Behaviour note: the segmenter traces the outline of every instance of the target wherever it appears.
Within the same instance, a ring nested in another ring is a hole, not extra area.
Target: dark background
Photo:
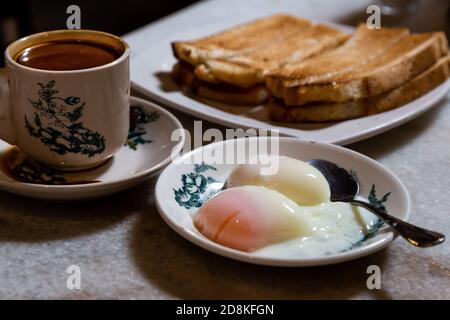
[[[199,0],[92,0],[9,0],[3,2],[0,11],[0,68],[4,63],[3,53],[8,44],[24,36],[38,32],[66,28],[66,21],[69,16],[66,12],[68,6],[75,4],[81,8],[81,18],[82,28],[104,31],[118,35],[122,35],[136,29],[171,13],[179,10]],[[416,3],[417,5],[414,10],[404,10],[405,12],[398,14],[390,15],[383,13],[383,26],[408,26],[412,31],[421,32],[440,30],[447,31],[447,37],[450,38],[450,33],[448,27],[443,26],[439,19],[433,19],[434,15],[440,16],[440,11],[444,10],[447,15],[447,25],[450,21],[450,12],[445,5],[449,0],[441,0],[444,6],[435,7],[437,1],[417,0],[412,0],[408,3]],[[342,9],[342,17],[335,22],[354,26],[368,18],[366,11],[348,12]],[[373,2],[378,4],[383,3],[383,0],[374,0]],[[292,14],[301,15],[300,11]]]
[[[65,29],[68,16],[65,11],[69,5],[75,4],[81,7],[81,21],[83,29],[92,29],[104,31],[119,35],[122,35],[195,2],[197,0],[172,0],[156,1],[146,0],[105,1],[79,0],[75,1],[57,0],[32,1],[28,0],[12,0],[2,4],[0,11],[0,66],[3,66],[3,54],[7,45],[15,40],[27,35],[38,32],[57,29]]]

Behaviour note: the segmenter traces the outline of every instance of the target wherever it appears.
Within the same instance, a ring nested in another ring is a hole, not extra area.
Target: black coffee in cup
[[[61,41],[56,41],[39,43],[23,50],[15,58],[16,62],[24,66],[36,69],[58,71],[79,70],[92,68],[108,64],[119,58],[124,53],[120,49],[97,43],[77,40],[63,40]]]

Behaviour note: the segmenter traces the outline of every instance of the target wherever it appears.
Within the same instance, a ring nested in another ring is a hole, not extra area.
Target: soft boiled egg
[[[303,161],[283,156],[264,156],[271,161],[277,161],[277,169],[271,174],[265,175],[263,170],[268,169],[256,158],[253,162],[256,164],[245,164],[237,166],[231,173],[227,181],[227,188],[249,185],[262,186],[277,191],[302,206],[314,206],[329,201],[330,197],[330,188],[327,181],[320,171]]]
[[[194,223],[197,229],[208,238],[215,242],[231,248],[246,251],[253,251],[269,245],[299,237],[304,237],[311,234],[311,229],[303,211],[296,203],[279,192],[259,186],[244,186],[224,190],[207,201],[194,218]]]
[[[215,242],[228,247],[257,254],[285,257],[312,257],[342,252],[352,247],[363,239],[364,235],[378,219],[367,211],[353,206],[348,203],[330,202],[330,187],[324,176],[316,169],[305,162],[287,157],[278,157],[278,170],[269,175],[263,174],[264,166],[260,163],[237,166],[231,173],[227,181],[227,188],[208,200],[194,217],[194,225],[205,236]]]

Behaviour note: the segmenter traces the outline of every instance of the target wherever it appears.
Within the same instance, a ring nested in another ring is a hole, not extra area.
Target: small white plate
[[[172,131],[183,128],[179,121],[170,113],[157,105],[141,99],[132,97],[131,102],[132,117],[138,120],[132,121],[135,125],[131,127],[127,143],[114,157],[100,167],[90,170],[74,173],[61,173],[38,166],[31,161],[27,160],[28,164],[18,165],[26,156],[19,151],[17,147],[12,146],[0,140],[0,155],[1,159],[0,182],[0,189],[5,191],[24,196],[38,199],[54,201],[75,201],[99,197],[118,192],[133,187],[151,177],[170,163],[172,158],[172,153],[177,154],[181,151],[185,140],[184,131],[180,130],[180,141],[171,141]],[[8,166],[6,162],[14,163]]]
[[[397,236],[391,228],[383,226],[365,237],[346,251],[341,253],[310,258],[299,258],[275,256],[264,251],[251,253],[231,249],[218,244],[204,237],[194,226],[192,218],[201,206],[204,200],[222,188],[223,184],[235,165],[231,164],[213,164],[203,161],[202,155],[220,154],[240,150],[253,150],[248,146],[249,141],[256,139],[260,142],[266,142],[268,138],[259,138],[229,140],[212,144],[195,150],[176,160],[163,171],[158,180],[155,191],[156,205],[164,221],[175,231],[185,238],[199,246],[210,251],[229,258],[251,263],[264,265],[293,267],[327,265],[355,259],[375,252],[387,246]],[[360,197],[383,205],[389,213],[396,217],[404,220],[408,219],[411,203],[407,190],[398,178],[390,171],[375,161],[363,155],[348,149],[333,145],[314,142],[309,142],[293,138],[280,138],[279,149],[279,154],[306,161],[319,158],[331,161],[342,167],[355,173],[360,184]],[[255,152],[249,151],[247,155],[255,155]],[[189,159],[195,159],[192,164]]]
[[[247,106],[234,106],[188,95],[180,90],[179,86],[173,81],[170,75],[171,68],[176,62],[171,49],[170,42],[176,40],[195,39],[224,29],[228,26],[225,21],[220,21],[207,27],[197,28],[189,28],[181,33],[168,35],[165,41],[160,43],[153,43],[141,51],[131,59],[131,79],[133,89],[157,102],[171,107],[196,117],[229,127],[236,128],[275,129],[279,130],[281,135],[341,145],[345,145],[371,137],[399,126],[417,117],[430,109],[444,99],[450,88],[450,79],[423,96],[401,107],[375,115],[333,123],[305,124],[298,124],[276,123],[270,122],[267,109],[262,106],[251,107]],[[327,23],[347,31],[353,31],[351,27],[331,23]]]

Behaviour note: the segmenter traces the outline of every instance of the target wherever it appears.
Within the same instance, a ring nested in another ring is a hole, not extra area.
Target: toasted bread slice
[[[405,37],[392,47],[367,64],[350,73],[338,75],[329,79],[330,83],[324,84],[316,84],[294,87],[285,87],[283,94],[284,101],[286,105],[296,106],[316,101],[323,101],[338,102],[375,96],[395,88],[421,73],[436,63],[437,61],[448,53],[448,44],[444,33],[440,32],[432,33],[416,34]]]
[[[319,24],[310,28],[302,30],[286,38],[281,42],[276,41],[263,48],[250,52],[237,55],[229,58],[213,59],[205,61],[203,65],[198,66],[199,71],[196,70],[196,74],[207,81],[211,82],[216,81],[220,81],[232,84],[241,87],[248,88],[264,82],[266,74],[275,69],[286,64],[301,61],[335,47],[343,43],[350,36],[332,27],[323,24]]]
[[[270,94],[264,85],[257,85],[250,88],[242,88],[230,86],[225,84],[221,84],[217,85],[206,83],[198,83],[196,87],[195,92],[198,96],[214,100],[223,102],[228,104],[239,105],[260,105],[266,102],[270,95]]]
[[[450,75],[450,55],[447,55],[421,74],[399,87],[391,91],[379,95],[375,97],[355,100],[338,103],[314,103],[303,106],[290,108],[285,107],[282,101],[273,99],[268,105],[270,109],[271,118],[275,121],[286,122],[320,122],[339,121],[378,113],[399,107],[423,95],[447,80]]]
[[[379,113],[402,106],[403,105],[416,99],[430,91],[444,82],[450,77],[450,55],[447,55],[439,60],[437,63],[427,70],[413,79],[398,88],[391,91],[369,99],[366,110],[368,115]]]
[[[198,65],[208,60],[212,59],[227,58],[239,54],[256,50],[264,47],[275,42],[280,42],[285,38],[300,31],[311,28],[311,22],[307,20],[288,15],[278,14],[247,23],[204,38],[192,41],[180,41],[172,43],[172,47],[175,57],[194,66]]]
[[[288,64],[278,69],[271,72],[266,78],[266,82],[271,94],[282,99],[285,87],[296,87],[302,85],[325,83],[329,82],[328,80],[341,74],[347,74],[359,68],[387,50],[389,48],[408,35],[409,31],[405,28],[368,29],[366,25],[362,24],[358,28],[354,35],[343,45],[333,50],[328,51],[322,54],[298,63]]]
[[[287,108],[282,100],[276,99],[271,99],[267,104],[270,114],[271,121],[280,122],[296,123],[311,122],[328,122],[339,121],[366,116],[366,106],[363,100],[354,100],[343,103],[314,103],[299,107],[291,107]]]
[[[250,88],[242,88],[223,83],[216,84],[203,81],[195,77],[193,67],[185,63],[182,62],[175,65],[172,71],[172,75],[175,80],[184,87],[198,96],[223,102],[231,104],[244,105],[259,105],[264,103],[269,98],[270,94],[264,85],[257,85]]]

